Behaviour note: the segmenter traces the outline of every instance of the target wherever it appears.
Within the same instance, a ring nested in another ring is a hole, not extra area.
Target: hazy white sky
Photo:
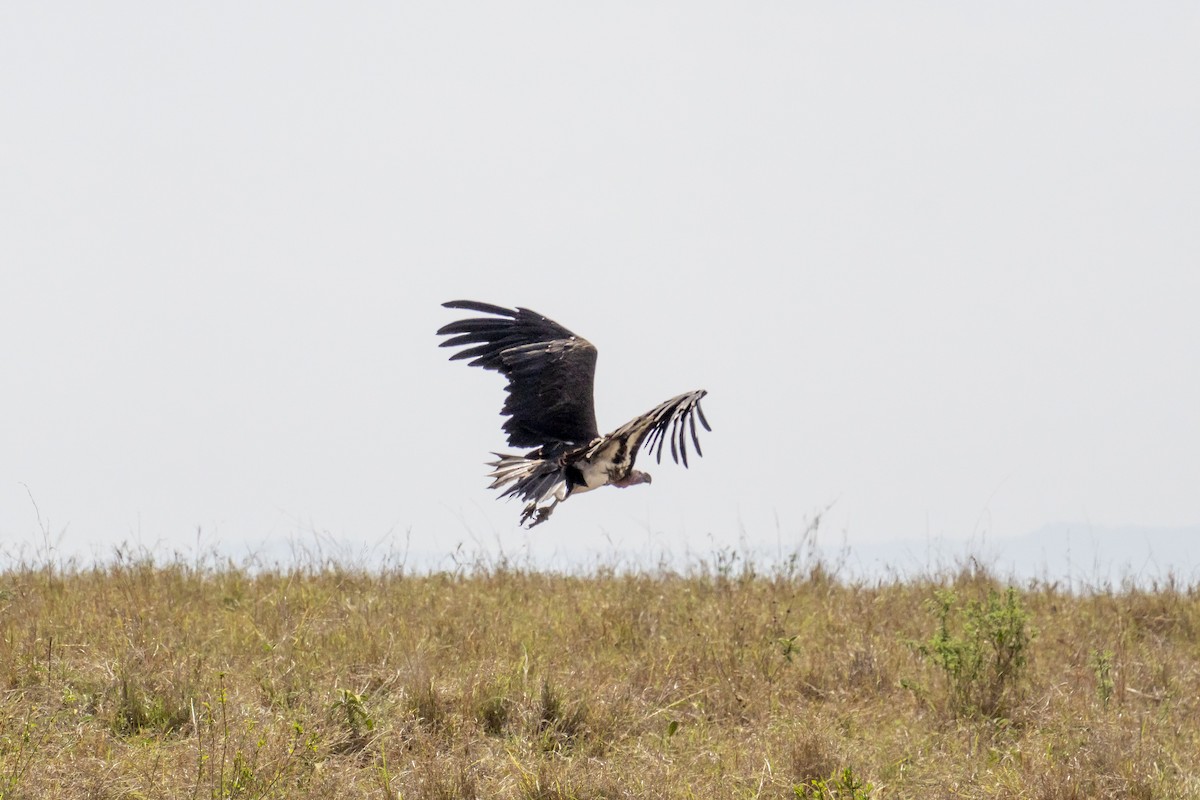
[[[1200,524],[1200,12],[1196,3],[287,3],[15,3],[0,4],[0,547],[12,552],[48,528],[66,550],[103,552],[122,539],[184,547],[202,535],[231,549],[324,531],[332,540],[377,541],[410,533],[413,548],[449,553],[462,540],[549,552],[558,547],[692,547],[788,539],[831,502],[825,529],[864,542],[923,536],[1020,535],[1051,521],[1178,526]],[[684,390],[708,388],[705,459],[653,468],[654,486],[584,494],[530,534],[516,528],[519,504],[496,502],[484,476],[488,451],[501,448],[502,379],[447,361],[432,332],[456,316],[438,304],[457,297],[534,308],[598,345],[597,416],[606,430]]]

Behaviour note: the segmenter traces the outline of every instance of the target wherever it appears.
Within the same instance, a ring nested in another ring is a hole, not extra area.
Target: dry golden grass
[[[256,571],[230,564],[201,566],[120,556],[95,569],[15,565],[0,574],[0,798],[644,798],[1200,798],[1200,592],[1176,585],[1073,594],[1048,586],[1023,586],[1015,596],[1034,636],[986,712],[965,702],[928,648],[938,629],[935,592],[953,588],[961,610],[1005,588],[979,569],[934,579],[847,586],[818,566],[800,575],[721,563],[685,573],[570,575],[499,566],[422,576],[331,566]]]

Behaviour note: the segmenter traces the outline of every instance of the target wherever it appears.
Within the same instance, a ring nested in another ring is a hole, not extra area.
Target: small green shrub
[[[939,627],[928,641],[914,646],[918,654],[938,667],[946,678],[951,712],[960,715],[981,715],[992,718],[1004,716],[1010,710],[1028,661],[1029,646],[1034,634],[1028,623],[1028,614],[1021,605],[1016,590],[1010,586],[1003,594],[989,589],[986,599],[960,605],[954,591],[949,589],[937,591],[930,605]]]
[[[375,729],[375,722],[366,707],[367,698],[365,694],[342,688],[338,690],[338,699],[331,705],[331,713],[340,718],[342,730],[342,740],[334,747],[335,751],[344,753],[361,751],[367,745],[370,735]]]
[[[1110,650],[1101,651],[1093,650],[1090,657],[1090,665],[1096,677],[1098,695],[1103,705],[1107,706],[1112,696],[1114,690],[1113,669],[1114,653]]]
[[[840,773],[836,772],[826,779],[814,779],[792,788],[795,796],[804,800],[869,800],[874,789],[873,785],[856,776],[850,767],[846,767]]]

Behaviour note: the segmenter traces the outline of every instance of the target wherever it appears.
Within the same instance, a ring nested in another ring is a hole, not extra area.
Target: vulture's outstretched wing
[[[508,379],[507,398],[501,413],[510,417],[503,426],[512,447],[537,447],[554,442],[587,443],[599,436],[594,410],[593,385],[597,351],[592,344],[553,321],[525,308],[510,309],[473,301],[458,300],[444,303],[444,307],[474,311],[496,316],[464,319],[444,326],[436,333],[453,336],[440,344],[444,347],[469,346],[453,355],[450,360],[471,358],[469,364],[500,372]]]
[[[588,453],[588,458],[593,458],[601,451],[607,448],[627,448],[632,466],[640,448],[645,447],[648,453],[653,451],[657,462],[661,463],[664,445],[669,441],[671,454],[674,461],[688,467],[687,441],[689,437],[698,455],[703,455],[697,434],[696,423],[697,417],[705,430],[712,431],[699,403],[707,393],[705,389],[679,395],[665,402],[648,412],[628,422],[607,436]]]

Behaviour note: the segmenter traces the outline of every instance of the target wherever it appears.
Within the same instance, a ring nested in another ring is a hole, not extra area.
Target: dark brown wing
[[[500,372],[508,379],[507,398],[501,413],[510,417],[503,426],[512,447],[536,447],[555,442],[588,443],[599,435],[594,411],[593,386],[597,352],[592,344],[553,321],[526,308],[510,309],[473,301],[458,300],[444,303],[444,307],[479,312],[495,316],[463,319],[444,326],[436,333],[452,337],[441,343],[443,347],[466,347],[452,356],[451,360],[472,359],[468,364]]]

